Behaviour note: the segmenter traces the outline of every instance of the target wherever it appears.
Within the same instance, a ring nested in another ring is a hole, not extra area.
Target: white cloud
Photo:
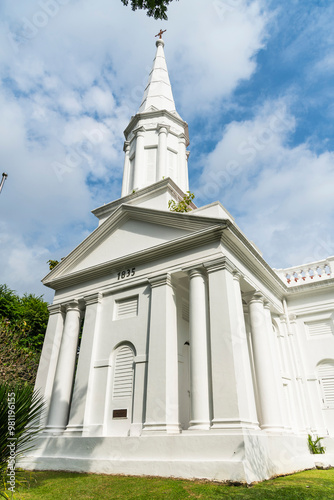
[[[174,22],[169,33],[170,39],[168,43],[176,56],[172,59],[173,69],[172,74],[177,86],[181,109],[188,113],[197,113],[213,104],[217,108],[217,103],[221,98],[230,96],[241,80],[250,78],[256,68],[255,55],[263,47],[269,17],[261,7],[261,1],[236,0],[232,1],[216,0],[208,3],[204,10],[202,0],[192,0],[191,5],[188,1],[172,4],[170,11],[170,17]]]
[[[252,120],[231,123],[224,131],[223,136],[207,159],[198,187],[199,200],[219,198],[237,218],[236,222],[264,253],[264,258],[272,265],[282,267],[324,258],[334,254],[334,243],[331,239],[331,230],[334,211],[334,199],[331,188],[334,184],[334,152],[328,151],[318,154],[313,151],[306,142],[291,148],[288,140],[295,126],[295,118],[288,113],[286,104],[282,101],[266,103]]]
[[[155,51],[154,36],[160,29],[161,23],[148,18],[143,11],[133,12],[118,0],[41,0],[34,2],[2,0],[0,8],[2,29],[0,33],[0,144],[2,155],[2,167],[9,175],[0,198],[2,282],[22,293],[27,292],[43,293],[39,281],[47,271],[46,261],[50,258],[62,258],[96,226],[89,210],[119,197],[123,163],[123,130],[139,106]],[[263,43],[267,16],[261,11],[259,1],[238,1],[223,15],[220,1],[206,4],[199,0],[183,0],[170,5],[166,38],[166,54],[178,104],[186,114],[195,111],[200,113],[207,104],[230,94],[241,79],[249,78],[256,68],[254,56]]]

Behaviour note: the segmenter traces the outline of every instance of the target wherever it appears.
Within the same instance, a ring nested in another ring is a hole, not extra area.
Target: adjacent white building
[[[319,460],[334,463],[334,257],[286,270],[273,270],[219,202],[198,208],[193,204],[191,213],[174,213],[168,210],[168,200],[180,201],[188,189],[187,150],[189,143],[188,126],[176,111],[163,50],[164,42],[159,38],[154,63],[140,108],[125,130],[125,160],[121,198],[92,211],[99,220],[99,226],[42,281],[55,290],[36,385],[49,403],[38,448],[29,459],[31,468],[209,478],[250,482],[314,466],[315,459],[308,450],[307,434],[322,436],[328,451]]]

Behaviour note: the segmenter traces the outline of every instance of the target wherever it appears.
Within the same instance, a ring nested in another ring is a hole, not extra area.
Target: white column
[[[66,306],[66,315],[64,329],[60,348],[52,394],[46,430],[53,433],[61,433],[67,425],[73,384],[73,380],[76,363],[78,340],[80,325],[81,312],[78,301],[73,301]]]
[[[267,324],[268,340],[269,347],[271,352],[272,368],[274,373],[274,377],[276,386],[276,391],[279,409],[277,415],[277,421],[282,428],[284,428],[284,422],[282,408],[284,407],[285,401],[283,391],[283,387],[282,376],[280,368],[279,357],[279,348],[277,340],[276,335],[273,330],[271,312],[270,308],[270,304],[268,301],[264,301],[264,312]]]
[[[144,148],[144,134],[146,128],[142,127],[136,130],[136,136],[135,157],[134,178],[134,182],[133,189],[137,190],[141,188],[143,184],[143,179],[145,170],[144,165],[145,158],[144,153],[145,153]]]
[[[186,142],[186,136],[182,133],[179,137],[179,141],[178,162],[178,184],[183,191],[185,192],[189,190],[188,167],[187,161]]]
[[[85,307],[85,314],[79,355],[73,391],[69,421],[65,432],[72,432],[79,433],[83,431],[83,426],[89,415],[89,387],[90,379],[93,369],[92,363],[93,359],[94,344],[99,324],[99,315],[100,305],[102,297],[102,293],[97,293],[84,297]]]
[[[151,311],[149,339],[146,411],[146,420],[144,426],[144,431],[161,431],[173,433],[180,433],[178,393],[178,356],[176,303],[170,274],[165,274],[150,279],[151,289],[151,302],[150,307]]]
[[[291,386],[294,397],[293,396],[294,404],[294,408],[292,409],[294,416],[295,429],[301,431],[305,431],[306,426],[305,419],[305,406],[303,409],[303,403],[301,397],[300,389],[298,381],[300,378],[300,374],[298,374],[297,360],[295,355],[293,343],[294,341],[293,336],[293,332],[288,321],[288,315],[284,315],[280,317],[281,323],[284,327],[286,334],[286,343],[289,362],[289,372],[291,379]]]
[[[190,284],[189,285],[189,319],[190,341],[190,381],[191,403],[191,419],[189,429],[209,429],[210,425],[209,381],[208,358],[208,299],[207,294],[206,279],[201,269],[194,269],[189,271]]]
[[[130,180],[130,155],[129,157],[130,151],[130,143],[131,142],[125,141],[123,150],[125,151],[124,168],[123,176],[122,189],[121,196],[123,197],[130,193],[130,188],[129,184]]]
[[[307,354],[303,342],[300,338],[298,333],[297,322],[297,318],[295,315],[291,314],[289,318],[290,325],[294,334],[295,348],[299,354],[300,358],[300,368],[302,377],[300,380],[303,402],[305,409],[306,430],[310,433],[314,432],[316,428],[316,418],[314,409],[314,405],[311,399],[305,366],[303,360],[307,360]]]
[[[35,388],[44,398],[47,405],[49,405],[52,391],[57,363],[63,330],[64,322],[64,314],[62,305],[48,305],[49,314],[49,318],[41,355],[35,384]],[[45,416],[43,416],[41,422],[45,420]]]
[[[229,429],[252,428],[258,428],[250,364],[239,280],[240,276],[228,260],[224,258],[207,264],[209,282],[210,338],[212,382],[212,402],[213,412],[212,427]]]
[[[259,423],[256,408],[255,395],[255,391],[253,383],[249,348],[246,330],[243,304],[242,301],[242,295],[240,286],[241,274],[237,271],[232,272],[236,301],[236,330],[233,339],[235,363],[239,401],[240,414],[242,418],[241,423],[245,426],[258,428]]]
[[[168,177],[167,170],[167,140],[168,128],[164,125],[160,125],[158,131],[159,129],[158,144],[158,164],[157,181],[160,181],[163,177]]]
[[[255,292],[249,302],[249,309],[252,337],[253,350],[257,385],[261,414],[260,423],[262,429],[273,431],[282,431],[280,416],[279,401],[277,395],[277,389],[274,370],[273,370],[270,346],[268,337],[269,335],[266,317],[263,302],[263,297],[261,293]]]

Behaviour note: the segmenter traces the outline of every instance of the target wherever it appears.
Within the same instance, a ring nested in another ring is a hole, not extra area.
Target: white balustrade
[[[274,270],[278,275],[289,287],[293,286],[297,286],[317,281],[323,281],[330,278],[334,277],[334,257],[330,257],[330,258],[323,260],[299,266],[292,267],[284,269]]]

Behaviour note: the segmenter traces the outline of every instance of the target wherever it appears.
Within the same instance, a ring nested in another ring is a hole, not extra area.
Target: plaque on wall
[[[120,418],[127,418],[127,409],[115,409],[117,410],[113,410],[113,419]]]

